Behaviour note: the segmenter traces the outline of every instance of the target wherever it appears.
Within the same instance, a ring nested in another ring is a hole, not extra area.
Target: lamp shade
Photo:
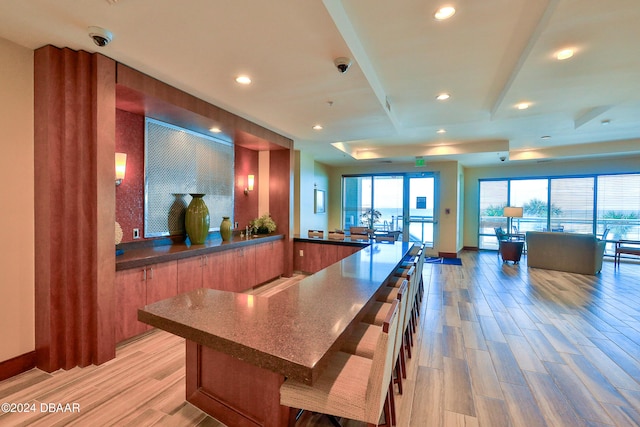
[[[519,218],[523,217],[523,208],[521,207],[504,207],[503,212],[503,216],[506,217],[514,218]]]

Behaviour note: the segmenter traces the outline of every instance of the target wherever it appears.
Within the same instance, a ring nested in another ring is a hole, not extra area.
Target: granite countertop
[[[124,253],[116,257],[116,271],[141,267],[157,263],[204,255],[215,252],[233,249],[256,244],[284,239],[284,235],[280,234],[269,234],[267,235],[260,235],[248,239],[242,238],[238,235],[234,235],[230,241],[224,242],[219,238],[214,237],[207,239],[205,243],[201,245],[192,245],[184,242],[178,243],[170,243],[153,246],[153,241],[149,241],[147,246],[141,245],[132,249],[126,249]]]
[[[369,245],[373,240],[369,239],[365,240],[361,239],[356,239],[352,240],[350,236],[346,235],[343,239],[328,239],[328,233],[325,233],[324,237],[311,237],[299,235],[294,235],[294,241],[308,242],[340,245],[349,246],[356,246],[365,247]]]
[[[269,297],[265,297],[208,289],[199,289],[148,305],[138,311],[138,319],[143,322],[228,354],[252,364],[309,384],[318,376],[331,353],[340,346],[351,324],[364,316],[361,311],[410,249],[411,243],[396,242],[395,244],[375,243],[284,290]]]

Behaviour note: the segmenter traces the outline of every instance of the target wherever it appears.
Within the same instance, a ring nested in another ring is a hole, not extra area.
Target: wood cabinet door
[[[147,267],[146,282],[147,280],[147,291],[146,295],[147,303],[148,304],[168,298],[177,295],[177,261],[172,261],[164,263],[156,264]]]
[[[224,256],[223,263],[223,267],[221,270],[222,277],[219,279],[223,290],[235,292],[240,292],[252,288],[256,284],[255,280],[256,256],[255,246],[249,246],[223,252]]]
[[[284,245],[283,241],[272,241],[255,246],[255,253],[256,263],[255,274],[255,284],[258,285],[283,275],[284,249]]]
[[[177,261],[177,293],[181,293],[203,287],[203,281],[205,274],[204,268],[206,259],[207,258],[199,256],[197,257],[182,259]]]
[[[137,309],[145,306],[146,302],[146,285],[144,268],[117,271],[115,281],[115,301],[116,305],[115,310],[115,341],[120,342],[127,339],[144,332],[151,327],[137,320]]]
[[[208,254],[204,256],[203,263],[202,287],[207,288],[221,290],[225,290],[224,273],[225,254],[226,250],[222,252],[216,252]]]

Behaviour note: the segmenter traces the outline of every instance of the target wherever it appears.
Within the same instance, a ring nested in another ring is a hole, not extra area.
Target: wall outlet
[[[133,231],[133,239],[139,239],[140,237],[140,230],[138,228],[134,228]]]
[[[299,256],[302,257],[304,256],[303,250],[301,248],[299,251]]]
[[[239,225],[239,223],[237,222],[235,222],[234,227],[236,229],[238,229]]]

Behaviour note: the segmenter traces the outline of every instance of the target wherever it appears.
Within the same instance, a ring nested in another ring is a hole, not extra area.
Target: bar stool
[[[298,409],[311,411],[379,425],[380,417],[384,411],[386,425],[389,425],[391,411],[389,398],[391,385],[391,368],[393,361],[394,339],[399,325],[399,302],[395,301],[390,306],[377,338],[373,359],[358,356],[339,351],[332,355],[325,369],[311,386],[287,378],[280,388],[280,404],[290,407],[290,425],[293,425]]]
[[[308,230],[308,238],[323,238],[324,236],[324,231],[322,230]]]
[[[350,236],[351,240],[369,240],[369,235],[366,227],[353,227],[353,225],[350,229]]]
[[[387,286],[390,289],[396,289],[397,300],[400,301],[400,318],[394,353],[394,358],[395,362],[394,369],[397,378],[394,380],[398,385],[399,394],[402,394],[402,378],[406,378],[406,370],[403,347],[404,345],[404,337],[403,324],[406,318],[406,312],[408,308],[409,285],[409,281],[404,279],[398,288],[394,288]],[[343,346],[342,351],[358,355],[364,357],[372,358],[375,347],[375,339],[380,327],[372,324],[360,322],[356,327]]]

